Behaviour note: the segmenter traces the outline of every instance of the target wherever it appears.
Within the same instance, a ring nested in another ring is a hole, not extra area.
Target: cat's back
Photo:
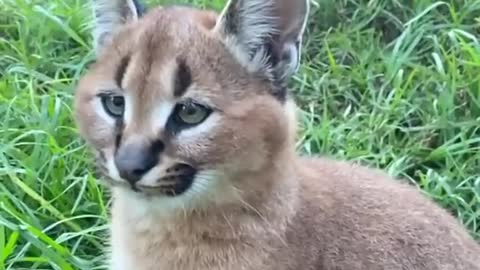
[[[478,244],[474,242],[457,220],[446,211],[435,204],[413,186],[393,179],[380,171],[347,162],[316,158],[300,158],[298,164],[298,172],[302,187],[300,191],[301,202],[290,232],[292,244],[295,250],[309,249],[313,251],[305,261],[310,261],[301,269],[349,269],[353,270],[364,269],[453,269],[457,270],[468,269],[480,269],[480,249]]]

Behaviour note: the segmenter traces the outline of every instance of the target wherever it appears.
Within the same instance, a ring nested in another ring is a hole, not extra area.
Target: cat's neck
[[[131,233],[165,235],[165,240],[170,237],[187,241],[195,241],[204,238],[232,240],[254,235],[280,233],[285,230],[289,220],[294,213],[296,206],[298,183],[295,178],[293,160],[285,160],[285,162],[276,162],[267,170],[257,173],[246,174],[235,179],[229,179],[233,184],[237,181],[243,181],[244,190],[233,190],[236,192],[229,194],[221,194],[225,198],[220,202],[210,201],[206,202],[184,201],[180,198],[148,198],[130,191],[118,189],[114,190],[113,223],[123,223]],[[244,182],[249,182],[251,186],[245,188]],[[230,196],[230,201],[225,201]]]

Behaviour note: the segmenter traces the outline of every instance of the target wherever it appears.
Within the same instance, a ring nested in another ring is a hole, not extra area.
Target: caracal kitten
[[[382,172],[350,163],[320,158],[299,157],[295,150],[296,128],[295,105],[287,90],[287,83],[299,66],[302,40],[309,12],[309,3],[305,0],[231,0],[221,14],[181,6],[158,7],[147,12],[134,0],[95,0],[94,5],[96,21],[94,38],[97,61],[82,78],[76,92],[76,116],[81,135],[96,154],[98,166],[113,194],[111,229],[111,270],[411,270],[471,270],[480,269],[480,247],[455,218],[421,194],[416,188],[393,179]]]

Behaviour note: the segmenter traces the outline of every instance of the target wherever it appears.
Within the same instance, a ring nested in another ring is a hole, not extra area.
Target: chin
[[[133,186],[120,179],[116,180],[109,180],[108,184],[113,191],[115,197],[137,205],[135,208],[143,212],[166,214],[178,213],[185,214],[192,211],[199,211],[224,204],[228,204],[239,200],[239,195],[236,188],[231,185],[224,173],[216,170],[202,170],[194,172],[195,174],[176,182],[170,188],[142,185],[140,181],[138,184]]]

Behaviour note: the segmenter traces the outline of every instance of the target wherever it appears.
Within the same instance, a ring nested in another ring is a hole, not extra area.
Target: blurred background
[[[465,225],[476,239],[480,239],[480,1],[388,0],[314,0],[312,7],[300,72],[290,84],[300,109],[300,128],[298,150],[303,153],[352,160],[387,170],[393,176],[402,178],[416,185],[426,194],[446,208]],[[105,269],[103,250],[107,237],[109,194],[95,180],[92,158],[77,134],[72,117],[72,96],[76,81],[94,59],[90,33],[92,14],[87,0],[0,0],[0,270],[37,269]],[[220,11],[225,1],[187,0],[181,1],[147,1],[148,6],[185,2]]]

